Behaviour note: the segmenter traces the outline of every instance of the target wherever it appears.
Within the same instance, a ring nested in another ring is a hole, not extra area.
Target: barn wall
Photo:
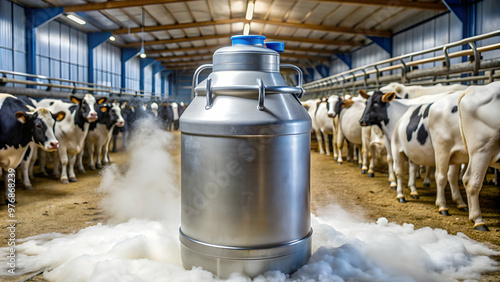
[[[154,76],[155,76],[155,85],[154,89],[157,96],[161,96],[162,91],[161,88],[161,81],[162,77],[161,76],[161,72],[157,72]]]
[[[93,61],[94,59],[94,80],[96,84],[104,85],[114,87],[121,87],[121,56],[120,58],[121,52],[120,48],[113,45],[109,43],[105,42],[97,47],[93,50],[94,54]]]
[[[500,29],[500,0],[485,0],[478,3],[476,7],[476,18],[477,20],[475,30],[476,28],[476,34],[482,34]],[[479,46],[484,46],[494,44],[500,42],[499,36],[492,38],[480,41],[476,44]],[[491,52],[484,53],[482,58],[487,59],[496,57],[500,57],[500,50],[496,50]]]
[[[4,70],[21,72],[26,73],[26,39],[25,30],[26,22],[24,14],[24,8],[9,1],[0,1],[0,34],[5,35],[0,37],[0,69]]]
[[[37,67],[36,74],[56,78],[68,79],[73,81],[88,82],[88,55],[87,34],[74,28],[68,26],[57,21],[52,21],[41,26],[36,29],[36,53]]]
[[[131,89],[139,91],[140,89],[140,60],[138,57],[134,57],[126,62],[125,69],[126,67],[126,81],[125,88]]]
[[[152,92],[153,88],[152,86],[153,70],[153,65],[151,64],[144,68],[144,91],[148,92]]]

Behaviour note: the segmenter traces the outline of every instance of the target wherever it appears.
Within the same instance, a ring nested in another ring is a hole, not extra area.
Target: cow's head
[[[340,97],[336,95],[333,95],[329,97],[327,101],[327,109],[328,109],[327,113],[330,118],[334,118],[338,113],[336,112],[335,107],[337,103],[340,99]]]
[[[405,85],[400,83],[394,82],[380,88],[380,91],[384,93],[388,93],[393,92],[395,93],[397,97],[404,98],[409,98],[408,95],[408,91],[405,86]]]
[[[388,120],[387,107],[389,106],[389,102],[395,99],[396,95],[394,92],[385,93],[385,94],[379,91],[376,91],[370,96],[364,92],[362,89],[359,94],[368,100],[366,102],[366,107],[362,116],[360,120],[360,125],[365,126],[377,125],[380,127],[382,123],[388,123],[389,119]]]
[[[97,111],[97,105],[99,105],[105,102],[106,102],[107,98],[105,97],[100,98],[96,100],[96,98],[90,94],[86,94],[83,98],[79,98],[75,96],[71,95],[70,100],[74,103],[79,105],[79,114],[89,122],[94,122],[96,121],[98,117]]]
[[[40,147],[44,150],[49,151],[53,151],[58,149],[58,141],[55,136],[54,130],[55,126],[55,122],[63,120],[65,116],[65,112],[61,111],[55,114],[53,114],[45,108],[41,108],[31,112],[25,112],[19,111],[15,113],[15,116],[18,121],[28,126],[31,131],[32,135],[32,140]]]
[[[122,127],[126,124],[125,123],[124,119],[121,114],[121,109],[119,105],[114,103],[113,104],[107,105],[101,105],[99,109],[100,112],[104,113],[103,118],[103,119],[105,123],[108,128],[116,124],[117,127]]]

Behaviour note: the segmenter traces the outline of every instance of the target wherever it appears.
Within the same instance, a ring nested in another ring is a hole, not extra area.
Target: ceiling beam
[[[285,58],[306,59],[311,59],[311,60],[327,62],[330,61],[330,57],[326,57],[307,55],[292,54],[282,53],[281,55],[280,53],[280,58]],[[169,62],[171,60],[176,59],[174,60],[181,59],[188,59],[199,58],[203,57],[212,56],[212,53],[206,53],[204,54],[197,54],[189,55],[177,56],[157,57],[155,58],[156,60]],[[198,63],[198,60],[194,61]],[[175,63],[177,62],[172,62]],[[183,62],[178,62],[181,63]]]
[[[360,35],[364,35],[384,37],[388,37],[392,36],[392,32],[388,30],[367,29],[356,27],[355,28],[336,26],[330,26],[324,25],[293,22],[284,22],[276,20],[266,20],[254,19],[250,22],[254,22],[262,24],[271,25],[275,25],[291,27],[305,29],[317,30],[321,31],[332,32],[353,34]]]
[[[375,0],[300,0],[303,1],[326,2],[343,4],[379,6],[383,6],[407,8],[435,10],[447,10],[447,8],[441,1],[433,2],[411,1],[407,1],[403,0],[399,1]],[[197,0],[187,0],[183,1],[179,0],[126,0],[124,1],[109,1],[101,3],[94,3],[79,5],[64,6],[64,12],[78,12],[98,10],[120,8],[122,8],[160,4],[193,1]]]
[[[180,23],[168,25],[149,26],[133,28],[127,29],[129,28],[125,28],[114,30],[109,30],[116,34],[136,33],[143,32],[150,32],[177,29],[194,28],[198,27],[215,25],[222,24],[227,24],[239,22],[244,22],[246,19],[235,18],[237,19],[229,19],[213,21],[200,22],[186,23]]]
[[[279,36],[265,35],[267,39],[272,39],[282,41],[287,41],[318,44],[329,45],[342,46],[359,47],[364,46],[364,43],[359,41],[353,41],[331,40],[317,39],[297,37],[289,37]],[[233,35],[229,34],[222,34],[220,35],[212,35],[208,36],[192,37],[172,39],[149,41],[144,41],[144,46],[152,45],[165,44],[203,40],[214,39],[229,38]],[[141,42],[135,42],[133,43],[123,44],[122,47],[141,47]],[[311,50],[315,50],[312,47]]]
[[[77,5],[63,6],[65,12],[78,12],[99,10],[106,9],[124,8],[131,7],[151,5],[160,4],[173,3],[180,2],[193,1],[197,0],[187,0],[183,1],[179,0],[126,0],[124,1],[110,1],[99,3],[93,3],[89,4]]]
[[[356,27],[352,28],[348,27],[335,26],[331,26],[316,24],[299,23],[291,22],[287,22],[276,20],[269,20],[253,19],[252,21],[248,21],[243,18],[236,18],[232,19],[228,19],[213,21],[199,22],[176,24],[140,27],[134,28],[124,28],[113,30],[107,30],[117,34],[162,31],[167,30],[193,28],[204,26],[209,26],[223,24],[228,24],[240,22],[254,22],[266,25],[274,25],[298,28],[315,30],[329,32],[345,33],[350,34],[384,37],[389,37],[393,34],[390,30],[367,29]]]
[[[165,53],[184,52],[204,50],[213,50],[228,46],[229,45],[211,45],[207,46],[204,46],[184,48],[168,49],[150,50],[146,50],[146,54],[156,54]],[[336,50],[330,50],[315,48],[301,48],[289,47],[285,46],[285,52],[290,51],[297,52],[316,53],[318,54],[333,55],[337,53],[343,53]]]
[[[201,40],[215,39],[226,38],[230,38],[231,35],[225,34],[221,35],[215,35],[205,36],[195,37],[179,38],[162,40],[148,41],[144,41],[144,46],[148,45],[167,44],[174,43],[187,42]],[[141,42],[133,42],[135,43],[130,43],[122,45],[124,47],[139,47],[141,46]]]
[[[447,10],[447,7],[440,1],[433,2],[413,1],[400,0],[400,1],[375,0],[374,0],[301,0],[303,1],[326,2],[342,4],[347,4],[367,6],[385,6],[397,8],[412,8],[416,9],[437,10]]]

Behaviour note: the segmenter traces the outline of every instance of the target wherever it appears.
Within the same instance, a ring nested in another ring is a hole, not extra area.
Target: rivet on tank
[[[232,46],[220,48],[213,54],[213,64],[203,65],[196,70],[193,79],[193,99],[180,119],[182,176],[182,208],[180,234],[182,260],[185,268],[190,269],[194,266],[199,266],[222,278],[227,278],[230,273],[237,272],[253,277],[270,270],[292,273],[307,262],[311,254],[310,197],[310,143],[311,119],[298,99],[304,92],[302,85],[302,71],[294,65],[280,64],[279,53],[284,51],[284,44],[280,42],[264,43],[264,35],[232,36]],[[298,79],[298,86],[288,86],[279,70],[285,68],[296,70]],[[212,71],[200,84],[198,80],[200,72],[211,67]]]

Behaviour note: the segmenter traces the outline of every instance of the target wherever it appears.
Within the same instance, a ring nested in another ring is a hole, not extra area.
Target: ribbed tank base
[[[268,246],[260,248],[250,248],[223,246],[210,244],[198,241],[187,236],[180,229],[181,253],[181,257],[184,267],[189,270],[194,266],[201,267],[223,279],[227,278],[232,273],[237,272],[248,276],[252,278],[268,271],[277,270],[286,273],[293,273],[307,263],[311,255],[311,242],[312,228],[310,232],[305,238],[279,245]]]

